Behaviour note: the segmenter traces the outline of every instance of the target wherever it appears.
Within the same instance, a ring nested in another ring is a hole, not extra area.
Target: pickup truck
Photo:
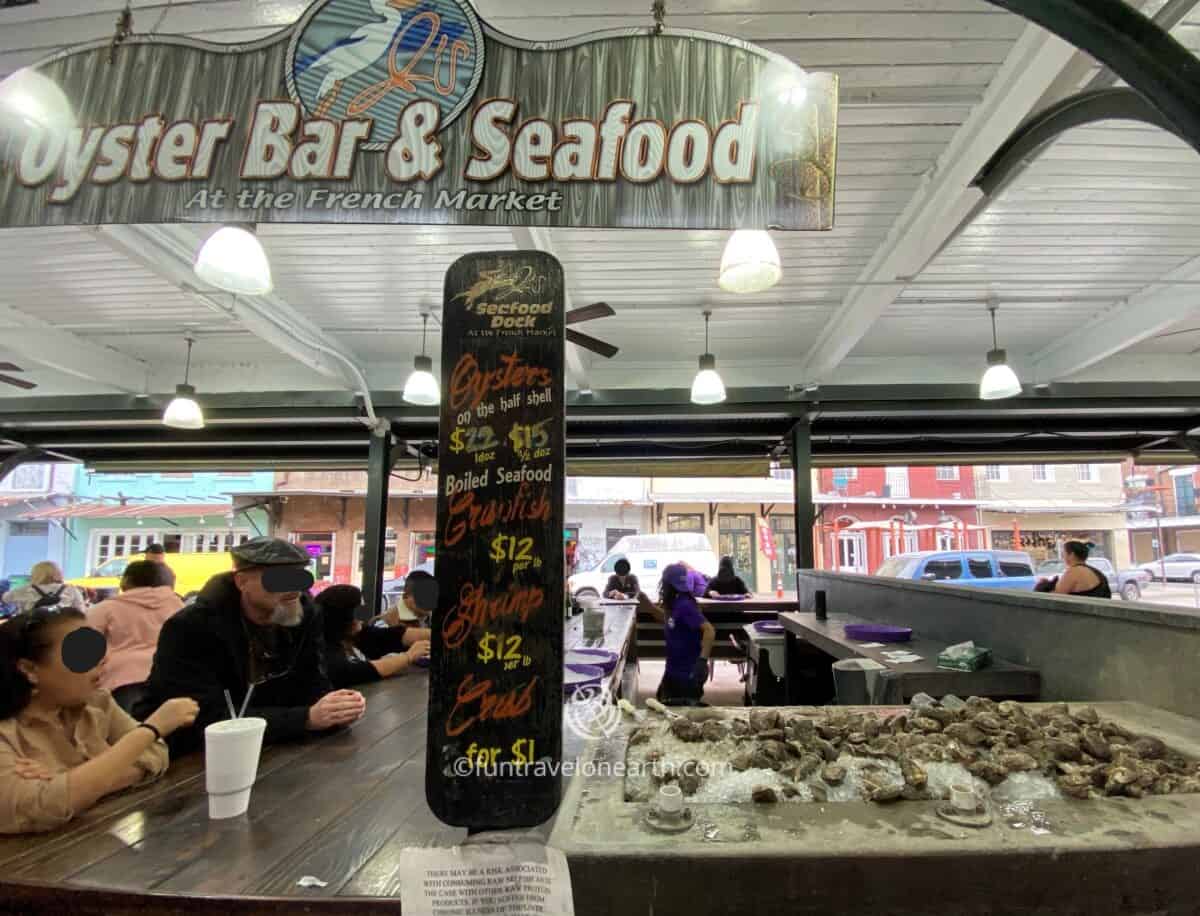
[[[875,575],[879,576],[984,588],[999,588],[1032,591],[1038,580],[1034,573],[1031,557],[1027,553],[1012,551],[976,550],[972,551],[930,551],[897,555],[888,559],[876,570]]]
[[[1140,600],[1143,588],[1151,582],[1153,577],[1146,570],[1139,568],[1117,570],[1109,559],[1101,557],[1090,557],[1087,564],[1105,575],[1114,597],[1119,596],[1124,600],[1131,601]],[[1036,573],[1040,580],[1062,575],[1066,564],[1061,560],[1048,560],[1037,568]]]

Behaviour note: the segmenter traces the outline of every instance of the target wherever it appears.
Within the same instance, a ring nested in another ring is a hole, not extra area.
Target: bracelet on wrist
[[[148,722],[143,722],[138,724],[137,728],[144,728],[149,730],[154,734],[156,742],[163,740],[163,736],[157,727]]]

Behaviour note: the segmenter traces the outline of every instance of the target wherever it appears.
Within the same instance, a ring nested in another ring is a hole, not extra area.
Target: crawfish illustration
[[[464,299],[469,310],[484,297],[500,297],[524,294],[535,294],[540,292],[545,278],[534,276],[534,268],[528,265],[515,270],[509,265],[503,265],[492,270],[480,271],[479,279],[466,290],[456,295],[453,300]]]

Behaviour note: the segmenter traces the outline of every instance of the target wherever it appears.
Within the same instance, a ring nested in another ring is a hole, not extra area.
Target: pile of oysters
[[[967,700],[900,709],[864,712],[837,708],[794,710],[755,708],[744,714],[714,709],[694,709],[663,723],[645,724],[630,734],[630,751],[665,727],[683,743],[731,741],[737,748],[729,762],[735,770],[765,769],[777,772],[782,789],[766,785],[754,788],[753,800],[764,804],[800,794],[797,784],[819,775],[807,784],[817,802],[824,800],[824,786],[839,785],[847,776],[846,767],[838,762],[844,756],[894,760],[903,776],[903,786],[884,776],[884,767],[868,762],[861,767],[863,796],[874,802],[932,799],[924,764],[932,762],[958,763],[976,777],[995,787],[1014,773],[1039,773],[1054,780],[1065,796],[1082,799],[1116,795],[1133,797],[1200,792],[1200,763],[1173,751],[1156,737],[1137,735],[1115,723],[1103,720],[1091,706],[1070,708],[1064,703],[1031,706],[974,697]],[[678,781],[686,796],[696,793],[704,777],[693,767],[684,767],[681,775],[670,772],[662,779]]]

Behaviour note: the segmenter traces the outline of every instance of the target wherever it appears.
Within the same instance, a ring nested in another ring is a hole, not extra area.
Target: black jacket
[[[336,689],[348,688],[382,679],[378,671],[370,661],[352,657],[343,647],[328,647],[325,656],[325,663],[329,678]]]
[[[239,709],[249,687],[250,647],[238,592],[231,572],[212,577],[195,601],[167,620],[160,633],[145,696],[134,706],[134,716],[142,720],[168,699],[185,696],[195,699],[201,707],[195,725],[172,734],[167,741],[173,756],[202,748],[204,727],[229,717],[224,692],[227,688]],[[266,719],[266,743],[304,737],[309,707],[333,689],[326,674],[321,624],[310,598],[302,596],[304,619],[294,628],[280,628],[280,655],[286,654],[288,672],[256,686],[245,715]]]

